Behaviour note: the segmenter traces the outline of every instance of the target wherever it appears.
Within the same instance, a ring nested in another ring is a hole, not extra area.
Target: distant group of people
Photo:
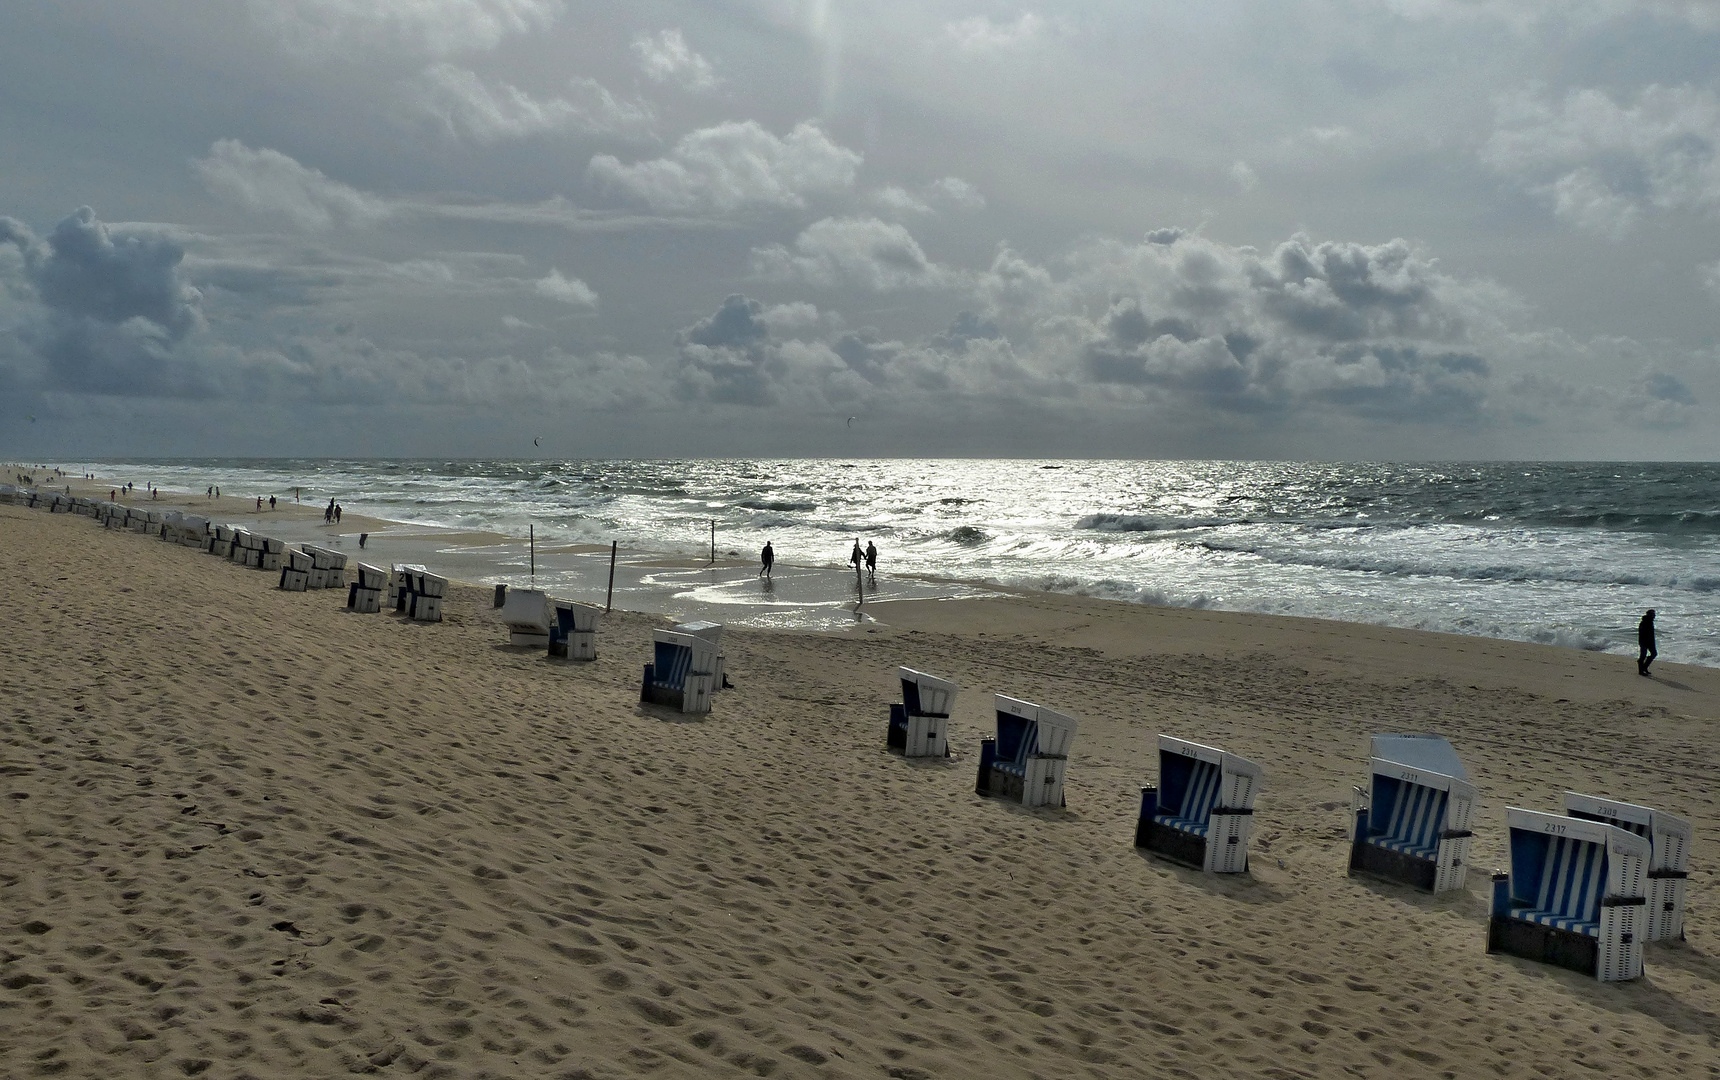
[[[341,519],[341,508],[337,503],[335,499],[331,497],[324,514],[325,524],[330,523],[338,524]]]

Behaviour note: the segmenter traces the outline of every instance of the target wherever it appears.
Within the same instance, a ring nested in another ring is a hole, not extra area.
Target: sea
[[[387,460],[219,459],[62,462],[64,469],[198,493],[216,484],[228,495],[301,498],[403,523],[421,545],[455,532],[499,535],[473,578],[519,583],[529,559],[533,579],[598,595],[611,541],[622,554],[624,590],[667,597],[690,611],[741,624],[820,628],[853,620],[855,607],[915,596],[983,595],[989,589],[1033,589],[1153,605],[1304,616],[1635,654],[1637,620],[1655,607],[1662,658],[1720,667],[1720,465],[1669,463],[1341,463],[1079,460]],[[880,550],[877,591],[856,584],[846,561],[856,539]],[[757,552],[768,540],[781,567],[768,585],[757,576]]]

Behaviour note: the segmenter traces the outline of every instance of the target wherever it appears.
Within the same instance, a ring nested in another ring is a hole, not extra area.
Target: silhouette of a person
[[[869,577],[875,581],[875,575],[878,553],[876,548],[873,542],[868,541],[865,551],[865,561],[867,568]]]
[[[761,551],[761,569],[758,576],[767,578],[771,577],[774,560],[774,554],[772,545],[768,540]]]
[[[864,559],[864,555],[859,543],[858,539],[856,539],[849,559],[850,565],[858,569]]]
[[[1639,675],[1650,676],[1649,666],[1657,656],[1655,625],[1655,609],[1648,609],[1640,621],[1638,628],[1639,656]]]

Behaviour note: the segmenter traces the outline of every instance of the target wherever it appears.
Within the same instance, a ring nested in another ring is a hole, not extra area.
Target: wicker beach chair
[[[982,739],[976,793],[1018,801],[1025,807],[1065,806],[1064,787],[1069,752],[1080,723],[1075,717],[997,693],[994,697],[997,723],[997,737]]]
[[[898,667],[897,674],[902,688],[903,702],[890,704],[889,725],[887,731],[887,748],[899,751],[906,757],[949,757],[948,724],[959,688],[956,683],[906,667]]]
[[[389,574],[382,569],[368,564],[359,563],[349,589],[347,608],[358,613],[376,613],[380,611],[383,592],[387,585]]]
[[[1564,797],[1566,814],[1571,817],[1614,825],[1647,839],[1652,847],[1646,875],[1646,919],[1640,931],[1645,941],[1682,940],[1690,851],[1693,841],[1693,829],[1690,821],[1663,811],[1595,796],[1566,792]]]
[[[698,637],[708,642],[713,652],[710,671],[715,677],[712,689],[713,694],[721,691],[727,685],[726,672],[726,655],[721,648],[721,636],[725,625],[708,621],[694,621],[675,625],[672,629],[676,632]]]
[[[563,599],[551,598],[551,620],[549,625],[547,651],[549,655],[574,660],[596,660],[596,623],[603,610],[591,605]]]
[[[1144,787],[1134,846],[1172,860],[1212,873],[1239,873],[1247,871],[1247,847],[1252,830],[1254,803],[1263,780],[1263,768],[1254,762],[1216,748],[1162,735],[1158,736],[1160,774],[1158,787]]]
[[[654,635],[654,661],[644,666],[640,702],[676,708],[683,713],[709,713],[715,686],[716,649],[706,638],[667,630],[655,630]]]
[[[280,572],[279,588],[286,591],[306,592],[314,565],[314,560],[310,553],[297,549],[288,549],[283,552],[283,559]]]
[[[500,618],[509,630],[509,645],[542,648],[547,646],[549,639],[549,600],[547,594],[541,590],[508,588]]]
[[[1646,875],[1651,853],[1650,840],[1614,825],[1508,807],[1510,871],[1494,875],[1487,949],[1575,970],[1607,982],[1640,977],[1647,910]]]
[[[1453,748],[1444,738],[1431,735],[1377,735],[1372,739],[1371,784],[1367,790],[1357,786],[1352,804],[1352,848],[1348,872],[1368,874],[1435,893],[1464,888],[1472,834],[1469,828],[1477,794]]]

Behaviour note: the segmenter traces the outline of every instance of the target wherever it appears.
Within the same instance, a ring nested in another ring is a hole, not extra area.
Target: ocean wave
[[[819,504],[812,502],[777,500],[744,500],[736,504],[739,508],[756,511],[787,512],[803,512],[816,510]]]
[[[990,535],[977,526],[963,525],[952,530],[945,534],[946,538],[956,543],[964,545],[975,545],[983,543],[991,539]]]
[[[1115,513],[1094,513],[1077,518],[1075,529],[1108,532],[1159,532],[1218,527],[1237,524],[1248,524],[1245,520],[1216,518],[1177,518],[1158,516]]]

